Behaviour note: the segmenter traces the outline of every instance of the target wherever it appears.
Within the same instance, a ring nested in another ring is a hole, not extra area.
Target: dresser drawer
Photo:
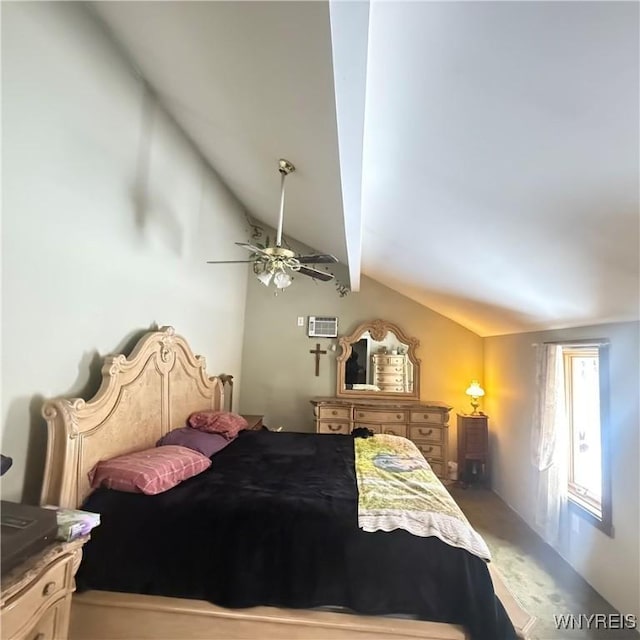
[[[382,425],[381,433],[392,435],[403,437],[406,437],[406,427],[404,424],[390,425]]]
[[[320,419],[339,420],[350,420],[351,416],[351,408],[347,407],[336,407],[324,406],[319,408],[319,415]]]
[[[444,443],[444,438],[445,430],[441,427],[426,425],[423,426],[409,425],[409,438],[416,443],[420,442],[435,443]]]
[[[404,370],[405,370],[404,366],[400,365],[382,365],[378,364],[376,367],[376,373],[381,374],[400,374],[404,375]]]
[[[423,411],[412,411],[410,415],[410,421],[413,423],[429,423],[444,424],[446,420],[445,416],[447,415],[446,412],[432,411],[427,410]]]
[[[364,428],[369,429],[375,433],[382,433],[382,429],[383,425],[379,424],[371,423],[359,423],[359,422],[354,424],[354,429],[357,428]]]
[[[321,433],[344,434],[350,434],[350,422],[330,421],[321,421],[318,425],[318,432]]]
[[[71,569],[70,564],[71,558],[67,556],[57,560],[47,567],[41,575],[10,599],[2,610],[2,638],[12,638],[31,620],[37,620],[48,607],[68,591],[67,580],[68,573]],[[26,637],[22,633],[19,637]],[[37,637],[37,633],[32,634]]]
[[[383,384],[403,384],[405,379],[403,375],[395,373],[380,373],[377,375],[376,382],[378,385]]]
[[[16,637],[15,640],[60,640],[67,637],[67,620],[69,613],[71,595],[64,598],[60,601],[47,609],[35,625],[35,626],[25,633]]]
[[[406,390],[404,386],[396,383],[394,384],[378,383],[379,389],[384,392],[405,392]]]
[[[403,366],[405,362],[405,357],[401,355],[376,355],[375,358],[376,366]]]
[[[360,410],[356,409],[355,414],[355,419],[359,422],[390,423],[406,422],[406,413],[400,410],[396,412],[382,411]]]
[[[414,443],[419,450],[426,459],[431,458],[443,458],[443,453],[444,453],[442,444],[432,444],[425,442],[418,442],[420,441]]]
[[[442,479],[446,477],[444,473],[444,465],[442,460],[435,460],[437,459],[429,460],[427,457],[427,461],[435,474],[437,476]]]

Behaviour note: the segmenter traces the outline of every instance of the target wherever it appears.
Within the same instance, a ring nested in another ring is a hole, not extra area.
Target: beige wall
[[[231,242],[246,236],[242,209],[180,131],[159,107],[82,3],[2,3],[2,184],[2,452],[14,458],[14,466],[2,479],[2,496],[9,500],[38,500],[47,435],[39,412],[43,396],[90,393],[96,389],[99,357],[127,346],[153,323],[172,325],[189,340],[196,352],[206,356],[215,373],[228,371],[240,376],[247,269],[242,265],[211,267],[204,260],[224,254]]]
[[[272,427],[280,426],[293,431],[313,431],[312,407],[308,401],[314,396],[336,395],[336,356],[339,351],[331,352],[329,348],[336,340],[307,337],[307,316],[337,316],[339,320],[339,335],[349,334],[363,321],[379,318],[394,322],[410,336],[416,337],[421,341],[416,353],[421,360],[421,399],[447,402],[453,406],[449,441],[455,442],[455,412],[469,409],[468,398],[464,392],[472,378],[482,379],[482,339],[467,329],[366,277],[362,278],[361,291],[340,299],[332,283],[317,283],[299,274],[290,288],[274,298],[273,289],[267,289],[253,277],[249,278],[243,354],[243,398],[241,406],[243,413],[265,413],[265,423]],[[321,356],[319,377],[315,377],[315,356],[309,353],[318,342],[329,353]],[[295,322],[300,315],[305,318],[305,326],[299,328]],[[344,278],[344,271],[338,273]]]
[[[639,389],[640,323],[635,322],[497,337],[485,339],[485,355],[486,409],[491,418],[493,474],[493,489],[533,527],[536,489],[536,476],[530,461],[531,420],[533,408],[535,365],[535,349],[531,346],[539,342],[588,338],[608,338],[610,342],[610,397],[613,515],[614,538],[610,538],[580,518],[571,516],[568,548],[560,551],[577,571],[620,612],[640,615],[640,482],[639,469],[640,441]]]

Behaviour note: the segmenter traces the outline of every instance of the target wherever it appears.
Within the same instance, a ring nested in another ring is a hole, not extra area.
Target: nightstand
[[[260,430],[263,426],[263,415],[242,415],[242,417],[246,419],[248,423],[247,430]]]
[[[458,477],[463,486],[478,483],[488,486],[490,477],[489,468],[488,421],[488,416],[481,414],[457,414]]]
[[[17,566],[2,578],[0,602],[0,620],[3,640],[65,640],[68,636],[69,620],[72,594],[75,589],[75,574],[79,566],[82,555],[82,547],[89,537],[87,536],[70,542],[56,542]]]

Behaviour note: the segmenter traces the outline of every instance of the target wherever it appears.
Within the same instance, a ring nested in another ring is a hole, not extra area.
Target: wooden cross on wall
[[[325,350],[321,350],[319,342],[318,344],[317,342],[315,350],[309,350],[310,353],[315,355],[315,377],[319,376],[319,372],[320,356],[321,354],[325,354],[328,352]]]

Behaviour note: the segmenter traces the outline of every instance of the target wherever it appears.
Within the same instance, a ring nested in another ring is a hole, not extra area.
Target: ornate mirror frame
[[[400,401],[418,401],[420,397],[420,360],[416,355],[416,349],[419,345],[419,339],[407,336],[397,325],[387,321],[378,319],[361,323],[351,334],[339,338],[340,354],[336,357],[337,379],[336,396],[343,398],[394,399]],[[389,331],[394,333],[398,340],[407,346],[407,356],[413,367],[413,390],[408,392],[396,392],[346,389],[345,378],[345,364],[352,352],[352,345],[360,339],[367,330],[374,341],[382,341]]]

